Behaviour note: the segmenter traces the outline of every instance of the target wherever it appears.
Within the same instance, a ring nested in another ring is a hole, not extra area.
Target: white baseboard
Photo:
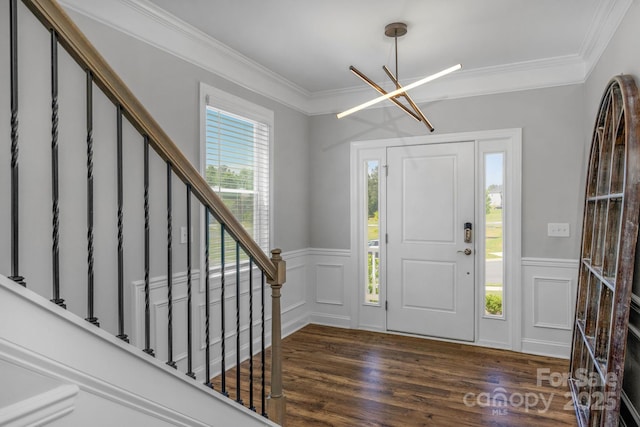
[[[511,346],[507,343],[502,342],[498,341],[484,340],[480,339],[474,344],[481,347],[508,350],[512,350]]]
[[[309,319],[309,315],[305,314],[294,319],[288,321],[282,325],[282,338],[286,337],[294,333],[308,325],[310,323]]]
[[[385,333],[388,331],[382,327],[379,326],[381,325],[369,324],[360,324],[359,326],[358,324],[358,329],[366,331],[375,332]]]
[[[522,339],[522,351],[526,353],[559,358],[565,359],[569,359],[571,349],[571,345],[566,343],[536,340],[532,339]]]
[[[311,313],[310,318],[310,323],[326,326],[330,326],[342,328],[351,328],[351,317],[347,316],[335,315],[323,313]]]

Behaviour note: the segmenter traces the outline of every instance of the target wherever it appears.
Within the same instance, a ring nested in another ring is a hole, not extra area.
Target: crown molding
[[[634,0],[610,0],[598,2],[599,6],[591,24],[589,30],[581,47],[579,54],[585,63],[585,80],[587,79],[598,62],[622,21],[625,15],[632,4]]]
[[[91,18],[226,79],[240,86],[308,115],[318,115],[338,112],[371,98],[370,88],[362,86],[330,91],[310,92],[214,39],[203,32],[159,8],[147,0],[58,0],[64,7]],[[412,91],[412,98],[418,103],[475,96],[584,83],[617,29],[633,0],[601,0],[590,27],[578,54],[460,71]]]
[[[428,84],[416,88],[411,91],[411,96],[416,103],[421,103],[483,95],[487,95],[584,83],[584,62],[576,55],[515,63],[511,64],[458,71]],[[345,90],[312,93],[310,101],[309,115],[333,113],[344,110],[372,98],[374,93],[370,88],[364,86]],[[386,108],[388,104],[380,103],[369,108]],[[396,88],[383,85],[386,90],[392,90]],[[405,81],[409,84],[417,79]]]
[[[63,7],[88,17],[202,68],[254,92],[277,101],[291,108],[307,113],[304,107],[310,96],[309,92],[225,45],[192,26],[159,8],[147,0],[58,0]]]

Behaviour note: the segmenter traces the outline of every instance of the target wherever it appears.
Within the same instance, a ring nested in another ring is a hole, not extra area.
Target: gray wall
[[[275,119],[274,140],[274,181],[275,235],[272,239],[272,246],[288,251],[309,247],[308,226],[308,133],[308,117],[277,102],[259,95],[202,69],[76,13],[71,12],[71,16],[158,122],[194,164],[198,164],[200,135],[198,102],[199,83],[203,82],[274,111]]]
[[[578,258],[579,239],[575,230],[581,226],[582,184],[584,127],[583,122],[584,85],[573,85],[560,87],[433,102],[422,106],[424,112],[434,125],[438,134],[519,127],[523,128],[523,183],[522,187],[523,213],[523,241],[522,253],[524,257]],[[362,111],[338,121],[333,114],[311,117],[311,246],[321,248],[349,248],[349,142],[354,141],[427,134],[427,129],[393,106]],[[550,238],[546,236],[548,222],[569,222],[573,235],[569,238]]]
[[[246,99],[274,111],[274,230],[271,245],[289,251],[309,247],[309,195],[308,152],[309,118],[305,115],[240,87],[211,73],[72,11],[71,16],[170,136],[195,165],[199,165],[200,126],[199,83],[203,82]],[[51,294],[51,159],[49,34],[20,2],[20,166],[21,198],[20,202],[21,272],[27,279],[29,287],[49,298]],[[86,304],[86,216],[85,77],[83,71],[60,49],[60,168],[61,289],[70,310],[84,317]],[[115,313],[104,308],[116,302],[117,244],[115,138],[115,107],[95,89],[95,112],[95,259],[97,314],[106,330],[115,331]],[[143,162],[142,138],[125,122],[124,129],[125,198],[124,202],[125,296],[129,299],[131,282],[143,279],[144,227],[142,174]],[[10,275],[9,165],[10,161],[8,18],[8,2],[0,4],[0,81],[4,82],[0,87],[0,155],[3,165],[0,169],[0,212],[0,273]],[[152,276],[166,276],[166,179],[165,164],[152,154],[151,165]],[[186,245],[179,244],[179,227],[186,225],[185,186],[174,178],[173,210],[174,274],[186,270]],[[199,244],[199,232],[196,225],[194,247]],[[197,209],[193,218],[197,225]]]
[[[427,134],[426,129],[395,108],[372,108],[338,121],[333,114],[309,117],[76,13],[70,14],[191,161],[198,164],[199,142],[198,84],[202,81],[275,111],[275,235],[271,244],[287,251],[309,247],[349,249],[349,145],[351,141]],[[577,258],[578,254],[586,149],[589,144],[592,122],[604,86],[612,75],[623,72],[638,75],[640,43],[640,5],[635,1],[586,84],[434,102],[421,106],[440,133],[523,127],[523,257]],[[22,264],[31,286],[49,295],[51,270],[50,252],[51,218],[50,212],[48,35],[21,5],[21,109],[20,122],[22,199],[21,204]],[[74,236],[63,241],[63,292],[84,283],[83,270],[73,267],[86,259],[84,194],[83,73],[62,53],[61,58],[61,135],[62,181],[75,184],[62,191],[62,229]],[[113,143],[115,114],[111,103],[99,97],[96,101],[96,172],[98,189],[96,238],[106,249],[115,246]],[[126,231],[127,282],[141,278],[141,188],[128,186],[124,209],[133,222]],[[101,282],[99,299],[114,299],[114,260],[111,250],[97,251],[96,270]],[[164,230],[164,166],[157,159],[152,162],[154,229]],[[134,131],[125,125],[127,175],[137,182],[141,177],[141,145]],[[9,121],[8,84],[0,86],[3,101],[0,105],[0,159],[9,165]],[[0,205],[0,272],[9,272],[9,203]],[[0,24],[0,81],[8,82],[8,26],[5,20]],[[573,235],[567,239],[545,237],[547,222],[570,222]],[[164,231],[154,232],[152,244],[159,254],[153,266],[154,274],[163,274]],[[0,167],[0,200],[9,201],[9,168]],[[81,292],[67,300],[72,308],[83,313],[85,295]],[[176,271],[184,270],[184,251],[176,251]],[[174,233],[185,221],[184,214],[176,207]],[[175,200],[183,200],[184,192],[176,182]],[[7,16],[8,4],[0,4],[0,16]]]

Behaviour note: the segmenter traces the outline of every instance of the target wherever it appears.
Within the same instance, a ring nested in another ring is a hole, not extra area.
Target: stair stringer
[[[105,425],[134,425],[231,426],[275,426],[277,425],[203,385],[202,377],[196,381],[166,366],[163,362],[152,357],[54,304],[44,298],[0,275],[0,359],[15,367],[62,385],[77,385],[79,390],[73,411],[62,420],[66,426],[95,425],[96,419]],[[20,384],[9,384],[9,388],[18,388]]]

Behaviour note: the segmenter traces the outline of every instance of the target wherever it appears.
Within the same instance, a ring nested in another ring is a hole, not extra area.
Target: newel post
[[[271,260],[276,267],[276,274],[273,280],[269,279],[268,282],[272,290],[272,343],[271,347],[272,351],[271,376],[271,392],[268,399],[268,414],[270,419],[281,425],[285,425],[285,415],[286,399],[283,391],[282,378],[282,358],[281,335],[281,290],[282,286],[286,280],[286,262],[281,258],[281,249],[273,249]]]

